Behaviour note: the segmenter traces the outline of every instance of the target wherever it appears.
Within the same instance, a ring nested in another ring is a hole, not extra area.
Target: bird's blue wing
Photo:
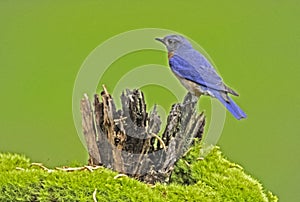
[[[202,86],[217,90],[224,91],[226,90],[223,83],[222,79],[220,78],[212,67],[208,66],[201,66],[201,64],[196,67],[192,65],[187,61],[181,57],[177,55],[173,55],[169,60],[169,64],[173,72],[178,75],[178,76],[186,79],[196,83]]]

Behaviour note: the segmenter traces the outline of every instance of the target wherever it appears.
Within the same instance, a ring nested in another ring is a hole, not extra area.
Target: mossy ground
[[[256,180],[246,174],[241,167],[225,159],[217,147],[212,150],[203,160],[199,160],[200,145],[198,143],[188,154],[185,158],[179,161],[171,177],[171,183],[167,185],[159,184],[155,186],[151,186],[127,177],[113,179],[118,174],[105,168],[101,168],[93,172],[87,171],[81,171],[69,172],[57,171],[49,173],[39,168],[30,166],[30,160],[26,157],[14,154],[0,154],[0,201],[93,201],[92,195],[95,189],[97,189],[96,197],[98,201],[215,201],[277,201],[277,197],[270,192],[263,189],[262,185]],[[16,167],[24,168],[26,170],[17,170]]]

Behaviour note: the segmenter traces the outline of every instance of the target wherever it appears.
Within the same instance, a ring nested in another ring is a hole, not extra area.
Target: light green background
[[[73,161],[86,162],[86,154],[74,127],[72,116],[72,91],[77,72],[87,55],[102,42],[115,35],[125,31],[140,28],[156,27],[175,30],[188,36],[201,44],[214,60],[226,83],[238,91],[241,95],[237,101],[247,113],[250,118],[241,122],[235,120],[228,114],[222,136],[219,143],[224,153],[232,160],[240,164],[251,174],[260,180],[269,189],[279,196],[282,201],[300,201],[299,182],[300,154],[299,150],[300,130],[300,94],[298,89],[300,85],[300,2],[295,0],[281,1],[184,1],[63,1],[32,1],[0,0],[0,91],[1,95],[0,112],[0,152],[14,152],[26,154],[34,161],[38,161],[50,166],[65,165]],[[108,86],[114,86],[120,76],[131,68],[148,63],[166,64],[165,55],[157,51],[143,51],[131,54],[117,61],[102,80]],[[168,108],[175,100],[166,90],[156,86],[148,86],[144,88],[150,104],[157,103]],[[209,101],[205,97],[202,102],[205,107]]]

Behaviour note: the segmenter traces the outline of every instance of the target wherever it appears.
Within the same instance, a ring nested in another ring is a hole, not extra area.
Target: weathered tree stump
[[[81,102],[82,123],[83,131],[89,154],[89,165],[101,165],[145,182],[153,184],[157,182],[169,182],[169,178],[176,162],[185,154],[192,145],[194,138],[201,139],[205,123],[205,117],[203,113],[197,114],[197,106],[194,97],[189,93],[186,95],[182,104],[174,104],[168,116],[166,127],[160,138],[158,135],[161,125],[161,121],[155,108],[148,114],[146,110],[146,106],[143,93],[139,90],[127,90],[121,94],[122,110],[117,110],[111,96],[103,85],[103,91],[101,94],[101,102],[98,93],[94,97],[94,101],[92,104],[86,95]]]

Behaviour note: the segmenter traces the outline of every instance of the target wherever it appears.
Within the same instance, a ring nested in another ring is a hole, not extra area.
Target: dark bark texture
[[[154,184],[157,182],[165,183],[169,182],[169,179],[175,164],[188,150],[192,146],[194,138],[201,139],[205,123],[205,117],[203,113],[197,114],[197,100],[189,92],[185,97],[183,103],[178,103],[173,105],[167,119],[166,126],[160,137],[158,134],[161,128],[161,121],[155,106],[149,114],[146,110],[146,105],[143,93],[139,90],[126,90],[121,96],[122,109],[118,111],[111,96],[103,85],[103,91],[100,95],[96,94],[92,103],[86,95],[81,102],[82,124],[83,131],[89,155],[89,165],[102,165],[118,172],[123,173],[147,183]]]

